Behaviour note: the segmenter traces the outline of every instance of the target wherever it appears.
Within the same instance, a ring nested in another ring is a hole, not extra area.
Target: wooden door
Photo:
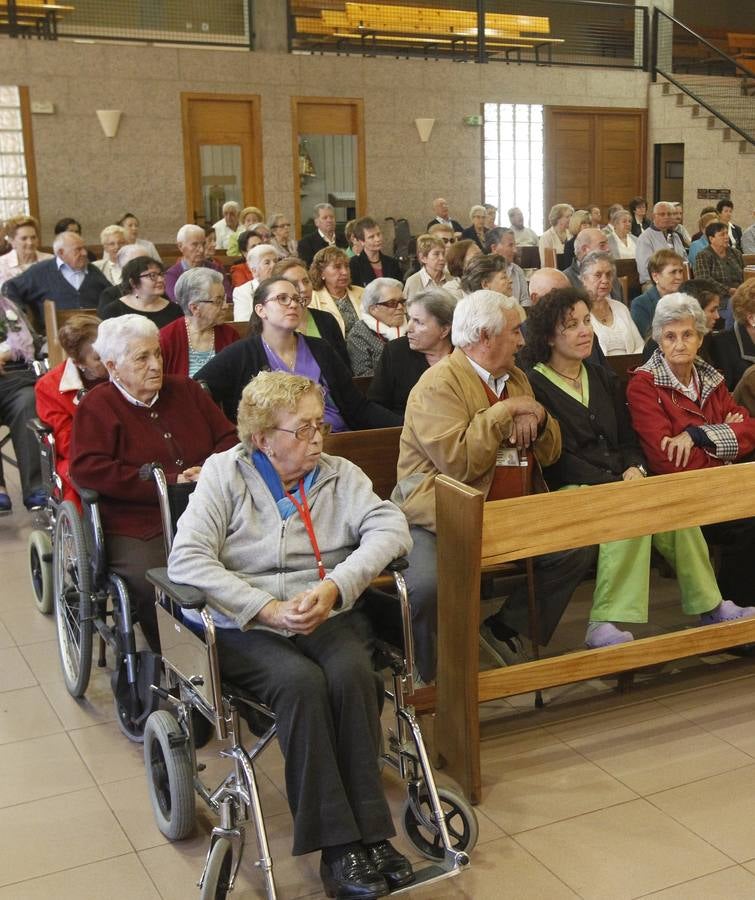
[[[627,204],[632,197],[646,194],[646,111],[638,109],[621,109],[545,107],[545,213],[556,203],[567,202],[578,208],[584,208],[590,203],[600,206],[605,223],[608,208],[615,203]]]
[[[298,201],[294,205],[294,219],[297,237],[302,236],[302,224],[310,219],[313,205],[318,202],[331,202],[335,206],[337,222],[342,225],[349,216],[347,210],[357,217],[364,215],[366,208],[366,177],[363,99],[357,98],[292,97],[292,148],[294,183],[298,188]],[[314,161],[307,143],[316,141],[322,154],[318,160]]]
[[[222,204],[229,200],[236,200],[242,207],[252,205],[264,210],[260,112],[260,99],[258,95],[198,94],[183,93],[181,97],[185,170],[187,222],[207,223],[211,224],[222,216]]]

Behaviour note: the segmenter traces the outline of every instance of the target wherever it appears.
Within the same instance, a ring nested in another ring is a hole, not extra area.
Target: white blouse
[[[613,323],[609,326],[604,324],[591,312],[591,320],[595,334],[602,350],[606,356],[642,353],[644,345],[642,338],[626,306],[622,303],[612,299],[608,300],[613,316]]]

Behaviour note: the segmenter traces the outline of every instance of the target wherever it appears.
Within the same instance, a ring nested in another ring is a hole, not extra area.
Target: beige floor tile
[[[93,896],[104,897],[108,900],[159,900],[159,895],[136,854],[132,853],[125,855],[0,888],[0,900],[84,900]]]
[[[10,691],[35,685],[37,680],[17,647],[8,647],[0,650],[0,692]]]
[[[724,855],[644,800],[638,800],[540,828],[517,836],[516,840],[552,872],[586,900],[620,900],[639,896],[728,867],[732,862]]]
[[[735,866],[730,868],[647,895],[647,900],[742,900],[755,897],[755,875],[740,867]]]
[[[115,722],[111,722],[71,731],[70,737],[95,780],[99,784],[124,780],[139,776],[144,777],[143,745],[127,740]]]
[[[0,745],[0,807],[29,802],[39,799],[94,787],[94,782],[67,735],[62,733]]]
[[[40,684],[50,682],[61,682],[61,671],[57,639],[38,643],[28,644],[21,648],[21,653],[34,674],[36,679]]]
[[[88,688],[84,697],[77,700],[70,695],[60,675],[57,681],[44,682],[40,686],[67,729],[83,728],[102,723],[115,721],[114,701],[110,681],[110,669],[98,669],[94,665]]]
[[[602,704],[602,708],[593,713],[575,714],[560,721],[547,722],[544,727],[564,741],[574,738],[582,737],[637,723],[641,723],[668,714],[668,708],[657,702],[643,702],[625,703],[621,705]]]
[[[24,547],[16,552],[16,559],[17,565],[5,572],[3,579],[3,585],[2,600],[0,600],[0,615],[13,611],[19,611],[30,609],[41,615],[36,608],[34,603],[29,573],[26,562],[27,552],[26,543],[24,540]]]
[[[524,754],[508,756],[503,753],[497,756],[487,753],[482,764],[483,788],[483,812],[509,835],[594,810],[601,809],[633,799],[637,795],[598,767],[564,744],[553,744]]]
[[[470,867],[453,878],[417,889],[409,896],[424,900],[492,900],[505,897],[509,900],[563,900],[578,897],[575,893],[540,863],[510,838],[502,838],[482,846],[473,852]]]
[[[17,644],[22,645],[52,640],[56,637],[55,617],[42,615],[37,609],[32,606],[30,601],[28,606],[5,610],[0,617]],[[27,584],[26,588],[27,594],[30,589]]]
[[[648,798],[653,804],[738,862],[749,860],[755,856],[755,764],[747,767],[696,782],[654,795]]]
[[[15,642],[7,628],[0,622],[0,648],[3,648],[15,646]]]
[[[567,739],[568,744],[639,794],[646,795],[747,765],[753,758],[674,713],[644,721],[587,736]]]
[[[40,688],[33,687],[0,693],[0,745],[10,742],[59,732],[63,730],[63,725]]]
[[[110,807],[135,850],[142,850],[168,842],[155,824],[149,799],[146,775],[143,774],[124,780],[101,785],[100,789]]]
[[[127,853],[131,848],[125,836],[98,790],[94,788],[0,810],[0,832],[3,836],[3,864],[0,868],[0,885],[11,884],[22,879],[29,879]]]

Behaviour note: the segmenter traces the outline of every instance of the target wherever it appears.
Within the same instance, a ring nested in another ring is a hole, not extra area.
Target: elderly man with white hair
[[[639,278],[644,291],[651,288],[652,284],[648,270],[648,262],[650,258],[658,249],[669,249],[674,251],[686,261],[686,252],[681,238],[675,230],[676,224],[672,203],[662,201],[655,204],[653,208],[653,221],[651,226],[643,231],[637,239],[636,250],[636,260]]]
[[[432,206],[434,217],[427,225],[427,232],[435,224],[450,225],[455,233],[459,235],[463,232],[463,226],[458,222],[450,217],[449,205],[447,200],[441,196],[432,201]]]
[[[276,248],[270,244],[258,244],[249,249],[246,256],[246,264],[252,274],[252,279],[235,288],[232,295],[234,321],[243,321],[248,322],[251,316],[253,307],[253,295],[259,284],[271,275],[275,264],[278,260],[278,254]]]
[[[181,256],[174,265],[165,271],[165,294],[171,300],[175,300],[175,285],[179,277],[188,269],[202,266],[216,270],[223,274],[224,289],[227,300],[231,300],[231,289],[230,282],[220,265],[211,260],[206,259],[205,232],[202,227],[188,222],[179,229],[176,238],[176,243]]]
[[[43,304],[45,299],[52,299],[59,309],[95,308],[103,290],[109,287],[109,282],[95,266],[89,263],[86,246],[82,238],[75,232],[65,231],[56,235],[53,244],[54,257],[35,263],[19,275],[5,282],[4,289],[6,296],[34,314],[38,328],[42,329],[44,325]]]
[[[397,468],[398,482],[392,498],[402,509],[410,523],[414,544],[407,572],[418,672],[424,682],[434,679],[436,660],[436,532],[434,483],[438,473],[451,476],[481,491],[490,500],[503,498],[510,468],[519,465],[520,452],[531,451],[542,466],[554,463],[562,451],[559,425],[536,400],[525,374],[515,364],[515,355],[524,343],[520,329],[523,316],[521,305],[513,298],[483,289],[464,297],[455,308],[452,329],[453,352],[427,370],[409,394]],[[573,591],[595,557],[591,548],[536,559],[535,591],[540,610],[540,633],[535,636],[541,644],[548,642]],[[524,660],[520,632],[529,632],[526,585],[515,590],[497,613],[486,620],[481,631],[491,653],[501,665]]]
[[[402,337],[406,332],[406,317],[402,283],[394,278],[382,277],[373,280],[367,285],[361,298],[362,311],[360,320],[350,329],[346,342],[352,371],[355,376],[372,376],[382,355],[384,348],[389,341]]]
[[[564,273],[573,287],[578,288],[584,287],[581,279],[580,270],[581,263],[588,254],[597,252],[606,253],[610,252],[608,236],[600,228],[587,228],[577,234],[574,243],[574,258],[571,264],[565,269]],[[623,303],[623,296],[621,286],[615,275],[612,281],[610,297]]]
[[[304,260],[308,266],[312,264],[314,257],[318,251],[326,247],[337,246],[345,249],[347,245],[345,237],[336,233],[336,215],[334,207],[328,203],[317,203],[313,210],[313,220],[315,228],[315,232],[303,236],[299,242],[297,250],[300,258]]]
[[[240,225],[239,219],[240,207],[238,203],[234,201],[226,201],[222,207],[222,218],[213,224],[213,228],[216,236],[216,245],[217,249],[227,250],[228,246],[228,242],[232,235],[237,235],[245,230],[243,225]]]

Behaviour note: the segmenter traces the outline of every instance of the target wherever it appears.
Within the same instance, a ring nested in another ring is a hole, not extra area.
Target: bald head
[[[536,305],[540,298],[554,290],[571,286],[568,278],[563,272],[556,269],[546,267],[535,271],[531,277],[529,283],[529,292],[532,305]]]
[[[448,201],[444,198],[441,197],[434,200],[432,206],[435,215],[444,219],[448,218],[449,210]]]
[[[609,246],[607,237],[599,228],[587,228],[580,232],[575,239],[574,248],[576,259],[579,261],[589,253],[594,252],[609,252]]]

